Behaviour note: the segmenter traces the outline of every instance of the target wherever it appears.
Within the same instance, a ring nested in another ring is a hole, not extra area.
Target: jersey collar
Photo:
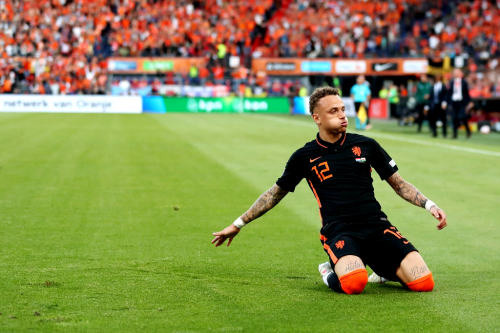
[[[326,148],[340,146],[344,144],[346,137],[346,132],[343,132],[341,138],[334,143],[332,143],[322,140],[320,137],[318,132],[316,140],[319,146]]]

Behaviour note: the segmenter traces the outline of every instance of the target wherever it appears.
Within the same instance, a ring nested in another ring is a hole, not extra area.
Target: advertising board
[[[0,97],[0,112],[44,112],[67,113],[142,113],[142,98],[138,96],[112,96],[90,95],[18,95],[2,94]]]
[[[143,100],[144,112],[162,113],[169,112],[205,112],[240,113],[245,112],[268,113],[289,113],[290,108],[288,98],[284,97],[268,98],[250,98],[228,97],[219,98],[203,97],[145,97]]]
[[[168,72],[187,73],[192,64],[200,68],[206,65],[207,62],[205,58],[150,58],[110,58],[107,62],[108,72],[114,74],[145,74],[149,73],[151,74]]]
[[[428,59],[409,59],[399,58],[389,59],[385,58],[375,59],[317,59],[295,58],[257,58],[252,60],[252,71],[257,72],[261,71],[265,72],[269,75],[290,75],[299,76],[315,74],[332,75],[357,75],[361,74],[370,75],[411,75],[427,73],[428,69]]]

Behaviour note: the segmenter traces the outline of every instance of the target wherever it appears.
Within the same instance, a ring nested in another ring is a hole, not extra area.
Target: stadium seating
[[[469,77],[473,95],[482,97],[500,96],[500,77],[494,57],[500,57],[500,6],[488,1],[463,2],[454,0],[448,1],[393,0],[389,1],[313,1],[293,0],[224,1],[220,0],[188,1],[158,0],[122,1],[89,0],[85,1],[61,0],[17,1],[5,0],[0,5],[0,92],[85,94],[105,93],[107,84],[106,59],[111,56],[134,56],[205,57],[216,60],[225,70],[224,79],[232,79],[226,59],[228,55],[239,55],[248,68],[252,57],[336,57],[353,58],[376,57],[433,57],[463,55],[467,57],[467,69],[472,73]],[[485,70],[493,70],[486,75],[481,73]]]

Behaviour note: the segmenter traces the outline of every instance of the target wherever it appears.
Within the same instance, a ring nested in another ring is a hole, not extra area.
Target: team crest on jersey
[[[335,243],[335,246],[338,248],[336,249],[341,249],[343,248],[345,243],[344,240],[339,240],[339,241]]]
[[[361,150],[358,146],[354,146],[352,149],[353,153],[357,156],[360,156],[361,154]]]
[[[355,158],[356,162],[361,163],[365,163],[366,162],[366,158],[356,158],[356,160]]]

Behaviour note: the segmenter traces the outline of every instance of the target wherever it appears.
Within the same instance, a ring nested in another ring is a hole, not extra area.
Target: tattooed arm
[[[428,199],[416,188],[411,184],[407,182],[397,172],[390,176],[387,181],[397,194],[405,200],[417,206],[424,208]],[[445,212],[435,205],[431,207],[430,212],[439,222],[437,227],[439,231],[447,226],[446,216]]]
[[[240,217],[243,222],[248,223],[260,217],[277,205],[286,195],[289,191],[284,190],[276,184],[274,186],[260,196],[254,204],[249,208],[247,212]],[[233,224],[232,224],[220,232],[212,233],[216,237],[212,240],[212,244],[217,242],[215,246],[217,247],[223,244],[227,238],[229,240],[227,246],[229,246],[235,236],[239,233],[240,229]]]
[[[273,187],[261,195],[257,200],[247,212],[240,217],[246,224],[256,219],[264,214],[275,206],[287,195],[288,191],[284,190],[275,184]]]
[[[424,208],[426,203],[428,199],[416,188],[411,184],[407,182],[400,176],[398,172],[396,172],[386,180],[398,195],[407,201],[417,206]]]

